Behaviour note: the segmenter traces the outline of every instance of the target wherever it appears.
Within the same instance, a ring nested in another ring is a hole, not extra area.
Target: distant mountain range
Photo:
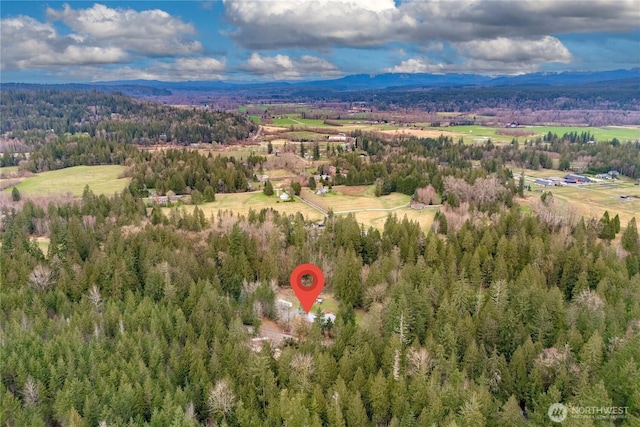
[[[512,76],[499,76],[493,77],[476,74],[430,74],[390,73],[375,75],[358,74],[330,80],[302,81],[243,82],[205,81],[171,82],[144,80],[110,81],[78,84],[44,85],[21,83],[6,83],[2,85],[3,89],[19,88],[28,89],[61,88],[73,90],[99,90],[107,92],[120,92],[134,96],[165,96],[177,91],[200,91],[223,92],[252,91],[265,92],[292,91],[299,92],[307,89],[311,91],[344,92],[388,90],[416,90],[432,88],[495,87],[526,87],[567,86],[626,80],[628,82],[638,80],[638,85],[632,84],[640,93],[640,68],[627,70],[618,70],[595,72],[582,72],[534,73]]]
[[[98,82],[93,85],[118,86],[144,86],[161,89],[172,90],[205,90],[220,91],[255,88],[266,89],[286,88],[290,89],[313,88],[324,88],[334,91],[347,91],[376,90],[409,87],[436,86],[445,87],[478,86],[492,87],[501,86],[554,86],[571,85],[627,79],[640,78],[640,68],[628,70],[618,70],[595,72],[584,72],[534,73],[512,76],[501,76],[493,77],[476,74],[462,74],[390,73],[375,75],[360,74],[346,76],[338,79],[326,80],[286,82],[281,81],[267,82],[234,82],[212,81],[168,82],[142,80]]]

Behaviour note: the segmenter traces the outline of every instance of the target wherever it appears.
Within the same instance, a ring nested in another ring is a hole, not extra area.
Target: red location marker
[[[320,268],[312,264],[301,264],[294,269],[290,277],[290,284],[306,313],[308,314],[321,291],[324,285],[324,277]],[[312,282],[307,286],[303,281],[303,276],[311,276]]]

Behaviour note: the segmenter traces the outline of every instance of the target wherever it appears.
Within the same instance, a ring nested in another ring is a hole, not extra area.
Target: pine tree
[[[293,192],[296,196],[299,196],[301,192],[301,184],[298,182],[293,182],[291,185]]]
[[[615,230],[614,226],[611,221],[608,211],[605,211],[602,217],[599,221],[599,232],[598,237],[605,240],[611,240],[615,238]]]
[[[315,142],[313,146],[313,160],[319,160],[320,158],[320,147],[318,142]]]
[[[640,242],[635,217],[633,217],[628,223],[626,228],[622,236],[622,245],[624,249],[633,254],[640,254]]]
[[[263,193],[268,196],[273,196],[274,192],[273,186],[269,179],[267,180],[264,186]]]
[[[14,186],[11,193],[12,195],[12,200],[15,202],[17,202],[21,200],[21,195],[18,189]]]

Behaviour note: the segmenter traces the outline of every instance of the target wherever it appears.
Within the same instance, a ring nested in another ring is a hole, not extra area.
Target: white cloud
[[[357,1],[316,0],[299,2],[285,1],[265,1],[261,2],[225,1],[226,18],[237,30],[229,35],[245,47],[255,49],[265,49],[289,47],[329,47],[334,45],[362,47],[384,44],[397,28],[393,18],[398,18],[402,21],[403,17],[398,15],[393,0],[371,1]],[[410,21],[404,24],[411,25]]]
[[[193,25],[186,23],[159,9],[138,11],[130,9],[115,9],[99,4],[87,9],[74,9],[67,3],[62,10],[48,9],[47,14],[51,19],[60,20],[76,32],[82,36],[86,36],[98,42],[113,44],[140,54],[152,56],[162,56],[183,55],[202,51],[202,45],[197,41],[184,36],[196,33]]]
[[[408,59],[393,67],[387,69],[388,72],[403,73],[438,73],[467,72],[491,74],[518,74],[536,71],[541,64],[553,62],[569,63],[574,59],[569,51],[558,39],[548,36],[537,39],[530,40],[522,39],[510,39],[502,37],[491,40],[479,40],[452,44],[460,55],[461,61],[453,63],[434,63],[426,57]]]
[[[105,68],[96,66],[71,68],[58,73],[76,79],[99,81],[130,80],[188,81],[205,80],[220,80],[224,77],[220,74],[227,68],[225,62],[209,57],[200,57],[198,58],[179,58],[170,62],[155,61],[150,65],[144,68],[140,67],[122,66]]]
[[[297,60],[291,59],[289,56],[280,54],[270,57],[266,56],[262,56],[255,51],[247,61],[244,68],[250,73],[261,76],[270,76],[277,80],[297,80],[311,75],[330,76],[335,76],[340,75],[340,70],[333,64],[321,58],[308,55],[303,55]]]
[[[545,36],[535,40],[517,39],[512,39],[501,37],[491,40],[477,40],[454,44],[457,50],[467,58],[477,59],[489,61],[510,62],[559,62],[568,63],[573,59],[571,54],[568,50],[557,38],[549,36]]]
[[[393,67],[386,69],[385,71],[393,73],[436,73],[435,69],[437,66],[429,61],[427,58],[409,58],[411,59],[404,60],[399,64]]]
[[[0,23],[2,40],[0,65],[2,69],[17,69],[40,68],[51,66],[115,64],[131,59],[134,55],[140,57],[174,57],[180,55],[189,55],[202,52],[203,48],[200,42],[189,37],[196,32],[193,26],[180,20],[161,10],[146,10],[138,12],[131,9],[114,9],[98,4],[86,9],[75,9],[67,4],[62,10],[48,9],[47,16],[54,21],[60,20],[73,31],[65,35],[59,33],[51,22],[42,22],[28,16],[21,16],[3,19]]]
[[[629,31],[639,28],[640,10],[636,0],[622,0],[612,3],[604,1],[510,0],[479,1],[471,0],[439,1],[408,1],[397,4],[392,0],[381,0],[376,2],[324,0],[247,2],[242,0],[224,0],[227,21],[236,28],[230,35],[242,46],[253,49],[272,49],[288,47],[325,48],[335,46],[365,47],[370,46],[382,46],[390,42],[404,42],[427,43],[442,41],[465,42],[476,40],[491,40],[500,37],[533,39],[552,34],[603,31]]]
[[[39,68],[54,66],[121,63],[130,57],[125,50],[115,46],[104,46],[86,45],[76,36],[61,36],[50,23],[43,23],[30,17],[21,16],[2,20],[0,27],[2,43],[0,47],[1,60],[0,65],[2,69],[20,69]]]

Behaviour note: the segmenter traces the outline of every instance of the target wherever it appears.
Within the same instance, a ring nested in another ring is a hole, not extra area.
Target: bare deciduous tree
[[[226,379],[219,379],[211,390],[207,399],[207,404],[209,411],[215,414],[220,415],[225,419],[235,407],[236,401],[236,397]]]
[[[33,378],[30,375],[26,380],[23,389],[23,394],[24,400],[26,405],[37,405],[39,398],[39,394],[37,385]]]
[[[48,289],[53,282],[53,273],[51,269],[47,266],[42,264],[38,264],[31,273],[29,277],[29,282],[34,289],[40,291],[44,291]]]

